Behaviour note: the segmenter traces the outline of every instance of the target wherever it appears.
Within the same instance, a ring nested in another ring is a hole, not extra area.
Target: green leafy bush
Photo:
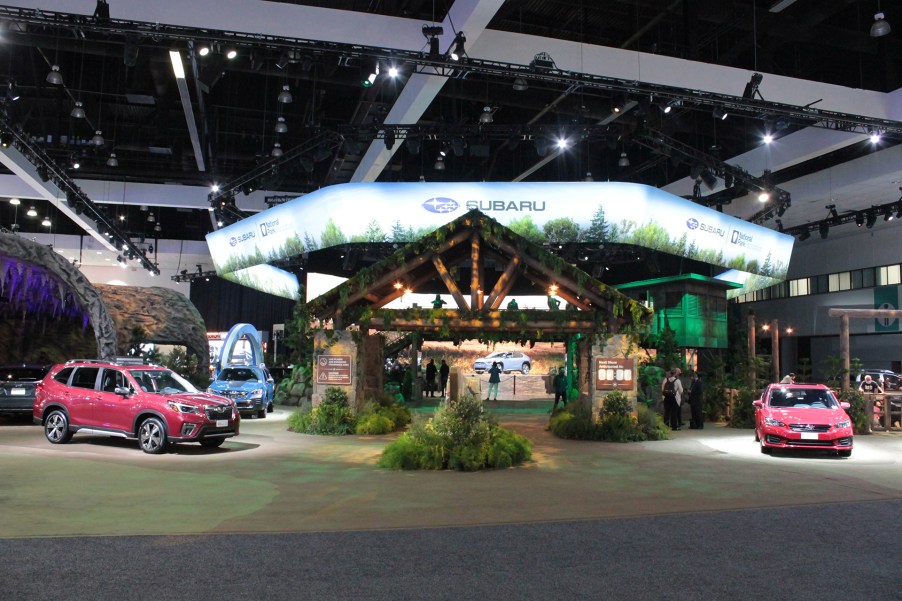
[[[395,423],[386,416],[379,413],[372,413],[358,418],[355,428],[356,435],[380,435],[387,434],[395,430]]]
[[[431,419],[421,418],[414,419],[409,430],[396,441],[387,446],[378,462],[379,467],[394,469],[449,469],[472,471],[489,468],[511,467],[531,458],[532,444],[527,438],[503,429],[484,413],[481,401],[472,395],[465,395],[455,402],[442,404]]]
[[[599,425],[600,433],[600,439],[613,442],[629,442],[642,441],[646,439],[645,434],[640,430],[636,421],[631,415],[610,414],[605,416]]]
[[[598,439],[597,427],[590,408],[586,403],[577,402],[569,404],[566,408],[553,412],[549,425],[549,429],[554,435],[565,439],[594,440]]]
[[[753,401],[760,398],[753,389],[747,388],[740,388],[733,407],[728,425],[733,428],[754,428],[755,423],[754,418],[754,409]]]
[[[846,411],[852,421],[853,431],[857,434],[864,434],[870,431],[869,421],[873,416],[869,416],[866,411],[867,405],[865,396],[861,393],[855,390],[849,390],[842,392],[839,397],[840,402],[848,402],[851,406]]]
[[[347,395],[341,388],[335,387],[326,388],[324,398],[318,406],[308,410],[298,410],[289,420],[289,427],[294,431],[308,434],[331,435],[343,435],[354,431],[355,418],[350,409]]]
[[[670,438],[670,429],[664,422],[662,415],[649,409],[646,405],[638,405],[637,426],[643,433],[647,440],[655,441],[660,440],[666,440]]]
[[[629,409],[630,405],[629,399],[622,392],[615,392],[605,396],[600,420],[596,421],[587,403],[574,403],[552,415],[549,425],[551,432],[560,438],[586,440],[599,440],[617,442],[624,442],[668,439],[670,430],[664,423],[662,417],[643,404],[637,405],[638,416],[634,417]]]
[[[521,435],[499,427],[492,428],[492,434],[488,449],[487,460],[489,467],[498,468],[505,468],[527,461],[531,458],[531,442]]]
[[[627,416],[631,415],[632,411],[631,403],[627,396],[622,392],[618,391],[614,391],[604,396],[602,403],[602,416],[604,417],[616,415],[621,416]]]
[[[312,412],[309,410],[302,410],[299,408],[295,412],[290,415],[287,421],[289,430],[300,433],[306,433],[310,427],[312,419]]]

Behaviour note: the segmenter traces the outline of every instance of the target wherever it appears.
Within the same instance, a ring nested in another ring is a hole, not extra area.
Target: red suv
[[[33,413],[34,422],[43,426],[46,438],[53,444],[66,443],[76,431],[135,439],[145,453],[156,454],[164,452],[170,442],[198,442],[205,447],[218,447],[228,438],[239,434],[240,417],[234,402],[222,397],[201,392],[185,379],[165,367],[144,364],[135,360],[74,360],[53,366],[45,378],[37,384]]]

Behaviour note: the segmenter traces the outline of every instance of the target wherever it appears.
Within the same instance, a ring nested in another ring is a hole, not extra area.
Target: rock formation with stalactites
[[[80,317],[81,327],[92,326],[97,344],[97,357],[110,359],[116,355],[116,330],[104,303],[96,289],[76,267],[49,247],[11,233],[0,233],[0,299],[3,303],[7,319],[31,317],[53,321],[66,317]]]
[[[209,365],[209,352],[205,326],[201,315],[188,298],[179,292],[168,288],[120,286],[97,284],[96,287],[104,301],[115,324],[119,352],[125,352],[131,344],[132,329],[139,327],[147,334],[143,342],[148,343],[185,346],[189,354],[196,355],[200,364],[205,370]]]

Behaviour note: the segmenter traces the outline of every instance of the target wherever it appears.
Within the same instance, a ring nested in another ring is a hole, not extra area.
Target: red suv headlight
[[[170,400],[171,401],[167,401],[167,405],[173,410],[179,413],[198,414],[202,411],[198,406],[193,405]]]

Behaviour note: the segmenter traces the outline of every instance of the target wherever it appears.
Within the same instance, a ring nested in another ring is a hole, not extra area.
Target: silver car
[[[477,373],[481,373],[490,369],[493,362],[499,362],[502,372],[506,372],[518,371],[524,374],[529,374],[531,367],[531,359],[525,353],[517,351],[497,351],[485,357],[477,359],[474,363],[474,369]]]

